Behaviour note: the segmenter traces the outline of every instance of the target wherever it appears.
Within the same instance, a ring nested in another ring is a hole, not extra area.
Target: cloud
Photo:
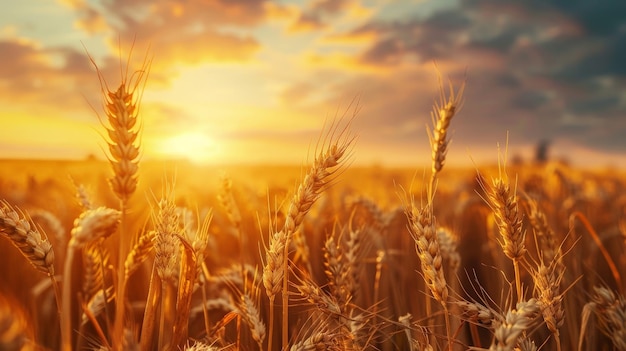
[[[85,102],[75,89],[85,77],[86,72],[84,64],[76,64],[78,53],[69,50],[54,50],[44,49],[35,43],[29,41],[16,39],[0,41],[0,51],[4,57],[11,57],[11,61],[6,59],[0,67],[0,99],[14,103],[24,103],[31,108],[39,107],[44,110],[48,108],[58,109],[67,108],[74,108],[79,104]],[[89,63],[83,54],[84,63]],[[92,80],[94,77],[93,72],[89,72]]]
[[[253,33],[256,27],[276,18],[286,16],[289,12],[286,7],[264,0],[204,1],[200,0],[182,1],[115,0],[92,4],[79,0],[75,0],[69,4],[77,16],[76,26],[89,34],[97,33],[106,34],[112,56],[116,56],[118,51],[127,52],[132,47],[145,50],[149,47],[153,48],[154,59],[153,66],[157,81],[167,84],[168,79],[176,76],[178,67],[182,65],[194,65],[218,62],[246,62],[253,59],[262,46]],[[133,59],[133,66],[138,66],[143,58],[141,54]]]
[[[290,130],[307,130],[358,95],[363,106],[354,126],[359,128],[362,142],[389,150],[417,150],[427,145],[425,129],[433,101],[438,96],[436,70],[457,84],[467,79],[464,108],[452,124],[455,148],[474,147],[491,150],[498,141],[503,143],[509,130],[511,142],[530,146],[540,140],[558,140],[609,151],[626,149],[626,64],[626,3],[615,1],[459,0],[424,11],[414,11],[415,1],[398,2],[366,7],[370,3],[353,0],[309,0],[303,6],[260,0],[196,0],[180,1],[118,0],[102,1],[64,0],[74,16],[75,24],[106,80],[114,87],[120,79],[120,62],[132,71],[147,58],[153,58],[149,84],[151,90],[165,92],[184,76],[186,67],[212,64],[215,95],[228,87],[233,95],[246,101],[231,107],[231,101],[220,101],[211,111],[221,118],[238,121],[222,128],[236,140],[252,139],[259,144],[265,139],[287,137],[262,130],[255,134],[253,129],[266,124],[287,135]],[[0,68],[0,97],[9,109],[41,114],[63,112],[71,119],[95,120],[83,95],[99,111],[101,104],[96,75],[83,49],[25,39],[19,31],[0,41],[0,52],[7,59]],[[185,112],[173,104],[148,100],[144,106],[161,123],[199,118],[191,108]],[[184,87],[189,90],[202,83],[200,78]],[[106,52],[98,52],[98,45],[105,45]],[[133,55],[127,64],[128,53],[133,46]],[[252,74],[243,67],[254,67]]]
[[[467,77],[466,104],[458,119],[453,122],[456,144],[495,145],[495,141],[503,141],[509,130],[512,143],[531,144],[543,139],[567,139],[585,146],[611,150],[626,148],[626,123],[620,122],[626,114],[626,105],[623,93],[626,84],[626,18],[615,14],[626,12],[626,4],[603,0],[597,4],[584,1],[555,1],[474,0],[462,1],[456,6],[439,10],[426,17],[408,16],[403,19],[387,20],[376,17],[335,37],[347,42],[365,37],[359,52],[353,56],[318,52],[313,57],[327,67],[343,68],[344,80],[338,95],[351,91],[365,91],[364,125],[368,132],[384,132],[393,135],[392,143],[407,142],[413,132],[401,126],[411,126],[416,116],[408,111],[424,111],[431,94],[423,94],[427,90],[435,91],[436,86],[431,83],[427,89],[414,87],[423,83],[424,70],[431,70],[425,63],[436,62],[444,74],[459,82]],[[371,67],[366,71],[357,71],[360,67]],[[385,129],[382,121],[390,125]]]
[[[150,87],[157,88],[167,87],[178,74],[179,66],[220,62],[249,62],[262,47],[254,35],[254,29],[268,20],[286,16],[288,11],[283,6],[262,0],[174,1],[155,2],[144,0],[120,0],[97,2],[81,0],[64,0],[60,3],[75,14],[75,27],[90,36],[85,50],[95,51],[94,58],[102,75],[112,89],[116,87],[128,65],[130,74],[147,59],[153,58],[150,76]],[[60,44],[46,45],[46,41],[33,41],[15,33],[0,41],[0,51],[3,57],[12,57],[0,67],[0,97],[15,104],[24,103],[25,109],[33,112],[47,109],[66,110],[68,117],[81,119],[93,118],[93,112],[89,111],[89,103],[97,110],[101,109],[100,93],[94,68],[83,49]],[[88,42],[105,36],[109,44],[107,52],[101,52]],[[85,117],[85,110],[91,116]]]

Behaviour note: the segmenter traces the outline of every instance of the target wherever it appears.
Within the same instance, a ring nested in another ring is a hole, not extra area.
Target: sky
[[[151,65],[145,85],[139,85],[142,154],[144,159],[187,159],[197,163],[298,164],[306,162],[327,120],[357,112],[351,127],[358,136],[351,162],[362,165],[407,166],[431,162],[426,128],[431,122],[432,103],[439,98],[438,79],[459,89],[465,83],[463,107],[451,123],[452,142],[447,162],[462,165],[497,161],[498,146],[508,145],[508,153],[531,160],[536,144],[549,140],[550,156],[585,166],[626,166],[626,20],[626,2],[610,0],[312,0],[290,1],[239,0],[32,0],[18,1],[0,0],[0,158],[82,159],[92,154],[104,159],[103,103],[100,82],[92,58],[110,90],[115,90],[123,78],[130,80],[148,59]]]

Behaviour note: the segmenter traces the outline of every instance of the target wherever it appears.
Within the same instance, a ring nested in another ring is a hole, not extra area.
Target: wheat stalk
[[[189,316],[191,308],[193,289],[195,285],[195,280],[198,275],[197,271],[198,267],[197,260],[193,246],[183,237],[179,235],[179,238],[182,245],[179,280],[178,283],[178,290],[176,298],[176,315],[173,322],[173,327],[170,347],[179,349],[183,347],[184,343],[188,338],[189,324]]]
[[[109,180],[111,188],[120,201],[120,208],[122,215],[120,226],[120,242],[118,256],[117,296],[122,299],[125,289],[125,269],[122,268],[129,251],[129,241],[126,237],[126,216],[128,201],[135,191],[137,186],[138,161],[140,156],[139,137],[141,126],[138,116],[140,103],[152,60],[144,60],[142,67],[129,77],[128,64],[126,72],[121,73],[121,81],[117,89],[111,90],[93,58],[89,56],[90,61],[96,70],[100,83],[107,123],[101,121],[107,133],[108,138],[107,142],[109,154],[107,156],[114,174]],[[114,328],[114,340],[123,340],[125,315],[125,301],[116,301],[116,308]],[[132,53],[132,48],[129,54],[129,60]]]
[[[290,203],[283,228],[271,236],[268,250],[266,252],[266,264],[263,271],[263,282],[270,300],[270,311],[273,311],[274,299],[278,292],[282,292],[283,313],[282,340],[282,347],[286,348],[288,344],[288,273],[288,253],[289,243],[293,236],[312,206],[322,193],[331,183],[335,174],[339,171],[355,139],[349,132],[349,123],[342,129],[338,131],[338,125],[333,123],[330,127],[327,135],[319,146],[321,150],[317,155],[312,166],[309,170],[300,184]],[[273,313],[270,313],[270,335],[272,335],[273,319]],[[282,280],[282,289],[279,285]]]
[[[420,260],[421,268],[423,277],[426,284],[433,296],[442,306],[444,310],[444,315],[448,340],[450,351],[452,348],[452,343],[448,310],[447,303],[449,293],[443,266],[443,260],[436,232],[435,218],[432,211],[432,203],[431,203],[418,210],[413,203],[410,208],[406,210],[406,214],[409,221],[409,229],[414,240],[417,254]]]
[[[117,229],[120,222],[121,214],[119,211],[104,207],[99,208],[82,212],[80,216],[74,221],[74,226],[71,232],[71,237],[68,243],[67,252],[64,266],[62,300],[62,331],[62,349],[65,351],[71,350],[71,338],[72,327],[71,323],[72,307],[71,308],[73,294],[72,289],[72,269],[76,252],[81,250],[88,245],[105,239],[114,233]]]
[[[105,310],[105,306],[111,300],[114,295],[114,291],[113,287],[110,287],[106,289],[101,289],[91,296],[86,304],[86,308],[90,315],[96,317]],[[85,324],[89,321],[88,314],[84,311],[81,318],[81,324]]]
[[[59,285],[54,275],[54,252],[52,246],[45,235],[39,232],[35,225],[24,213],[10,205],[5,199],[0,202],[0,233],[6,235],[22,254],[31,264],[35,268],[39,271],[45,273],[50,279],[53,286],[57,309],[62,324],[69,322],[70,316],[62,314],[61,294],[59,290]],[[62,339],[68,341],[71,339],[71,331],[62,329]],[[63,350],[63,351],[70,351],[69,344]]]

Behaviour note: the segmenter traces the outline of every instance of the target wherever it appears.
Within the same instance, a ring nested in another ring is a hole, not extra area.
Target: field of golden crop
[[[494,159],[494,166],[460,169],[444,164],[448,140],[446,131],[459,97],[445,98],[435,110],[430,140],[433,145],[432,169],[351,168],[349,161],[355,145],[349,119],[339,119],[320,132],[320,141],[303,167],[202,167],[180,162],[143,162],[138,158],[134,124],[122,123],[124,115],[113,106],[117,98],[124,101],[123,89],[109,97],[110,163],[104,162],[0,161],[0,263],[0,349],[5,350],[400,350],[626,350],[626,176],[619,171],[586,171],[558,163],[509,165]]]

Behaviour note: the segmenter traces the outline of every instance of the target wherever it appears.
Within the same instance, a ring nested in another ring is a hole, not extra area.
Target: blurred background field
[[[331,234],[345,233],[349,227],[363,229],[363,250],[359,259],[361,290],[354,304],[384,320],[392,321],[409,312],[419,324],[427,323],[423,300],[428,291],[424,285],[405,213],[408,196],[425,200],[424,169],[388,169],[380,167],[348,167],[340,173],[305,220],[301,231],[310,250],[307,261],[314,281],[326,290],[324,243]],[[165,181],[175,179],[175,196],[177,205],[188,210],[190,223],[196,222],[210,210],[214,211],[210,231],[210,243],[206,261],[211,272],[225,272],[240,263],[259,269],[263,266],[263,251],[271,233],[270,220],[277,226],[284,218],[287,204],[306,170],[306,166],[201,166],[186,162],[151,162],[141,162],[138,190],[129,205],[130,233],[138,233],[150,226],[151,209],[161,195]],[[535,199],[544,211],[559,243],[566,252],[564,259],[567,268],[561,288],[568,289],[565,295],[565,320],[561,341],[567,350],[577,345],[581,330],[583,305],[589,300],[593,286],[600,285],[619,291],[626,287],[623,282],[616,282],[596,242],[582,224],[572,216],[577,211],[587,218],[617,266],[619,277],[626,275],[626,232],[626,177],[621,170],[581,170],[556,162],[516,164],[507,167],[506,172],[515,182],[524,212],[528,211],[528,199]],[[440,174],[435,211],[438,226],[451,228],[458,243],[461,266],[449,284],[459,298],[480,300],[489,296],[492,307],[505,312],[511,292],[504,277],[511,277],[512,268],[497,243],[489,217],[490,209],[481,197],[485,195],[478,183],[478,174],[488,181],[499,173],[496,164],[470,168],[455,168],[452,164]],[[106,179],[111,175],[108,163],[100,161],[56,161],[2,160],[0,170],[0,197],[24,211],[45,231],[53,244],[58,262],[63,262],[63,249],[74,221],[82,213],[76,195],[78,186],[83,186],[95,205],[115,208],[118,200],[112,195]],[[8,239],[0,241],[0,260],[3,267],[0,277],[0,292],[23,306],[40,343],[52,348],[58,337],[50,287],[35,273]],[[406,338],[398,325],[384,323],[368,328],[370,348],[387,350],[406,349]],[[145,264],[130,284],[129,298],[136,310],[135,318],[140,319],[148,284],[149,266]],[[240,238],[219,201],[225,176],[232,181],[232,193],[241,213]],[[611,349],[610,342],[598,332],[586,332],[588,350]],[[306,323],[309,306],[303,302],[294,302],[292,327]],[[533,261],[540,256],[532,227],[525,215],[524,226],[528,232],[526,243]],[[457,341],[471,344],[468,326],[456,319]],[[547,341],[547,349],[554,347],[546,329],[538,328],[532,334],[536,343]],[[190,321],[190,331],[201,330],[201,318],[196,315]],[[522,277],[528,294],[532,295],[532,278],[527,274]],[[481,330],[482,346],[489,345],[491,338],[485,328]],[[114,249],[117,239],[115,235],[105,243]],[[267,305],[260,303],[261,315],[267,318]],[[77,277],[83,274],[81,264],[74,268]],[[224,312],[213,311],[212,318],[220,319]],[[441,340],[442,335],[428,334],[430,339]],[[293,257],[297,267],[306,264]]]

